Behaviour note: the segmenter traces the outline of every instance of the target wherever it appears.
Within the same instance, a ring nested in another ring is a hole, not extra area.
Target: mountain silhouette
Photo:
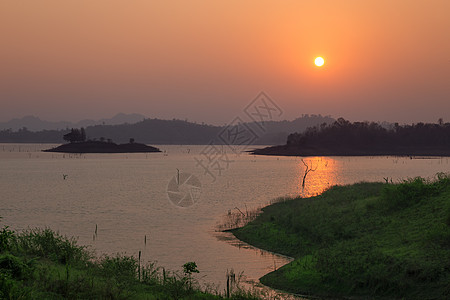
[[[30,131],[55,130],[62,130],[67,128],[86,127],[96,125],[114,125],[128,123],[135,123],[141,121],[145,119],[144,115],[134,113],[129,114],[120,113],[110,118],[106,118],[98,120],[86,119],[76,122],[62,121],[54,122],[43,120],[38,117],[30,115],[19,118],[15,118],[10,120],[6,122],[0,122],[0,130],[10,129],[14,131],[24,128]]]
[[[101,125],[85,126],[86,138],[91,140],[102,139],[110,139],[117,143],[126,143],[130,138],[134,138],[142,143],[153,144],[207,144],[211,142],[220,143],[225,143],[218,138],[225,130],[229,130],[231,126],[221,126],[202,124],[175,119],[171,120],[153,119],[144,119],[135,123],[126,123],[118,125]],[[245,123],[246,128],[252,131],[255,137],[251,144],[266,145],[280,144],[285,142],[289,134],[293,132],[301,132],[312,126],[324,123],[328,124],[334,122],[334,119],[328,116],[314,115],[304,115],[292,121],[270,121],[263,124],[249,123]],[[20,127],[18,130],[6,129],[0,131],[0,142],[7,143],[62,143],[64,135],[71,131],[72,126],[61,130],[49,129],[37,131],[32,131],[27,128]],[[123,117],[119,113],[114,121],[124,121]],[[113,123],[112,118],[108,121]]]

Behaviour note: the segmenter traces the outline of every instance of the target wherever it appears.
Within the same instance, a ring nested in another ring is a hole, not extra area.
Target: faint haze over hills
[[[123,143],[128,142],[130,138],[134,138],[137,142],[153,144],[208,144],[209,142],[222,143],[217,139],[221,132],[228,128],[227,125],[223,126],[219,126],[202,123],[202,124],[175,119],[171,120],[154,119],[146,118],[138,114],[129,115],[119,114],[112,118],[96,121],[102,125],[94,125],[85,127],[87,139],[110,139],[118,143]],[[329,124],[335,120],[329,116],[315,115],[305,115],[290,121],[268,121],[263,123],[263,128],[254,123],[245,123],[247,127],[254,133],[256,137],[253,144],[280,144],[285,143],[287,136],[291,133],[304,131],[306,128],[324,123]],[[37,143],[63,143],[63,135],[70,131],[67,129],[75,126],[65,126],[62,130],[49,129],[33,131],[28,128],[24,129],[25,125],[21,123],[18,130],[14,130],[6,129],[0,130],[0,142],[13,143],[20,143],[24,142]],[[115,122],[134,119],[140,119],[136,123],[128,122],[120,124],[112,124]],[[67,122],[61,122],[61,124],[67,124]]]
[[[77,122],[61,121],[55,122],[43,120],[38,117],[30,115],[31,116],[25,116],[21,118],[14,118],[6,122],[0,122],[0,130],[9,129],[14,131],[26,127],[30,131],[53,130],[58,130],[75,127],[84,127],[96,125],[115,125],[127,123],[136,123],[145,119],[146,117],[143,115],[135,113],[131,114],[118,113],[114,116],[110,118],[106,118],[98,120],[86,119]]]

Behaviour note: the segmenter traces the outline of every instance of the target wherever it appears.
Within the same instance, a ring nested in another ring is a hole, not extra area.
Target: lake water
[[[79,244],[90,245],[98,255],[122,252],[136,256],[141,250],[144,261],[156,261],[160,265],[172,270],[181,270],[181,266],[188,261],[195,261],[200,271],[199,278],[201,282],[213,284],[224,290],[226,270],[234,269],[237,273],[244,272],[248,281],[257,281],[259,277],[288,262],[286,258],[247,247],[237,247],[233,241],[226,241],[227,236],[216,232],[217,226],[229,212],[250,211],[268,204],[272,200],[280,196],[315,195],[334,184],[348,184],[361,181],[383,181],[385,177],[394,182],[414,176],[432,177],[438,172],[450,172],[449,158],[365,157],[308,157],[303,160],[314,170],[307,175],[304,190],[302,184],[305,167],[300,158],[294,157],[253,156],[223,147],[220,148],[219,164],[208,169],[201,168],[200,162],[214,161],[209,146],[158,146],[164,153],[134,154],[95,154],[77,155],[46,153],[39,152],[54,145],[28,144],[0,144],[0,213],[2,225],[7,225],[16,230],[38,227],[49,227],[65,235],[78,237]],[[180,189],[178,194],[168,194],[169,182],[180,184],[191,175],[196,180],[192,190]],[[184,203],[174,204],[173,195],[188,195],[196,202],[192,205]],[[96,225],[98,234],[94,239]]]

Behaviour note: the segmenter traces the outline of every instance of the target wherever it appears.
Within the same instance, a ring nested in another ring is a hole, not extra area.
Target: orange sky
[[[306,1],[243,1],[63,0],[44,0],[34,1],[2,0],[0,4],[0,100],[2,104],[0,121],[31,114],[50,120],[73,120],[108,117],[120,112],[137,112],[151,117],[188,119],[194,121],[222,124],[236,117],[260,90],[266,91],[284,111],[283,118],[291,119],[305,113],[318,113],[357,120],[381,120],[407,122],[450,120],[450,0]],[[326,62],[323,68],[314,67],[315,56],[323,56]]]

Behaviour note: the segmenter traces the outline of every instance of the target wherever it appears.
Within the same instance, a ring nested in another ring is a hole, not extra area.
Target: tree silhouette
[[[81,128],[81,130],[72,128],[71,131],[63,136],[63,139],[71,143],[78,142],[82,142],[86,140],[86,134],[84,128]]]
[[[81,137],[81,141],[84,141],[82,142],[86,141],[86,133],[84,128],[82,127],[81,126],[80,133]]]
[[[295,146],[301,148],[315,148],[339,150],[340,149],[357,149],[363,151],[367,150],[383,152],[394,149],[425,149],[431,147],[438,149],[448,149],[450,146],[450,123],[444,123],[440,119],[437,124],[430,124],[420,123],[402,126],[397,123],[393,124],[390,128],[386,128],[375,122],[350,122],[342,118],[329,125],[323,124],[319,126],[308,128],[304,133],[294,133],[289,135],[287,141],[287,146]]]

